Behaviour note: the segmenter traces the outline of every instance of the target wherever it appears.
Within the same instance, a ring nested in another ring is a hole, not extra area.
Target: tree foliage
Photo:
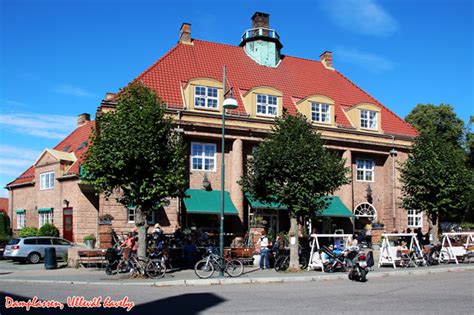
[[[459,221],[466,218],[466,212],[470,211],[469,201],[472,197],[474,174],[468,165],[468,159],[464,144],[465,130],[463,121],[457,117],[450,105],[442,104],[438,106],[419,104],[405,119],[417,128],[421,134],[416,140],[408,159],[401,169],[402,190],[403,194],[403,206],[408,209],[418,209],[427,212],[431,224],[435,229],[433,235],[437,237],[437,224],[439,220],[448,220]]]
[[[152,210],[161,206],[167,197],[178,196],[185,185],[185,151],[181,138],[174,133],[171,118],[165,118],[165,105],[150,89],[138,83],[129,86],[121,93],[115,111],[103,113],[97,117],[97,131],[92,135],[90,147],[86,156],[84,180],[95,187],[97,191],[109,198],[114,192],[118,201],[127,207],[135,207],[136,214],[135,222],[139,230],[139,255],[145,255],[146,216],[150,214]]]
[[[434,138],[454,144],[459,144],[462,140],[464,132],[464,124],[463,120],[459,118],[453,110],[452,106],[448,104],[441,104],[438,106],[431,104],[418,104],[407,116],[405,120],[417,129],[421,134],[430,136]]]
[[[287,206],[292,220],[291,235],[297,235],[296,222],[313,215],[318,211],[322,211],[327,205],[321,197],[332,193],[342,185],[350,182],[347,176],[348,170],[344,165],[344,160],[337,154],[329,151],[323,147],[323,141],[303,115],[299,114],[295,116],[284,113],[283,118],[277,118],[272,134],[259,145],[247,165],[248,169],[241,181],[244,190],[249,192],[254,198],[264,202],[278,202]],[[291,260],[290,265],[294,269],[298,269],[297,243],[291,247]]]

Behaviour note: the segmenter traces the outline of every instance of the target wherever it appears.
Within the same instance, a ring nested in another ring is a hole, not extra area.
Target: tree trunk
[[[298,225],[297,218],[291,215],[290,220],[291,225],[289,233],[290,251],[290,259],[289,270],[287,271],[293,272],[298,271],[300,270],[298,244]]]
[[[137,250],[138,257],[146,257],[147,249],[147,234],[146,236],[147,228],[147,219],[145,213],[141,207],[136,207],[135,212],[135,222],[136,226],[138,229],[138,252]]]
[[[432,241],[435,244],[439,243],[439,237],[438,239],[439,230],[438,213],[436,212],[429,214],[428,217],[429,228],[433,238]]]

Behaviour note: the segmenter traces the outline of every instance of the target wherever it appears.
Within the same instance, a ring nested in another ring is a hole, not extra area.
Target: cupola
[[[281,57],[280,52],[281,48],[283,47],[280,41],[279,36],[274,29],[269,28],[269,14],[260,12],[256,12],[252,17],[252,28],[243,33],[240,46],[244,48],[245,52],[258,64],[270,67],[276,67],[279,63]]]

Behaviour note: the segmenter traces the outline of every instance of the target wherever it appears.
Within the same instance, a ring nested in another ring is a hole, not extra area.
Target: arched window
[[[377,217],[377,213],[375,208],[374,207],[374,206],[369,203],[360,203],[356,208],[354,212],[354,214],[357,218],[362,217],[371,218],[375,219]]]

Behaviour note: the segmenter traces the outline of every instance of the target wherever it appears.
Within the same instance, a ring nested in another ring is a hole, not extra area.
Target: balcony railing
[[[259,36],[263,36],[276,39],[279,40],[280,38],[276,31],[274,29],[264,28],[253,28],[255,29],[251,29],[247,30],[243,33],[241,41],[255,37]]]

